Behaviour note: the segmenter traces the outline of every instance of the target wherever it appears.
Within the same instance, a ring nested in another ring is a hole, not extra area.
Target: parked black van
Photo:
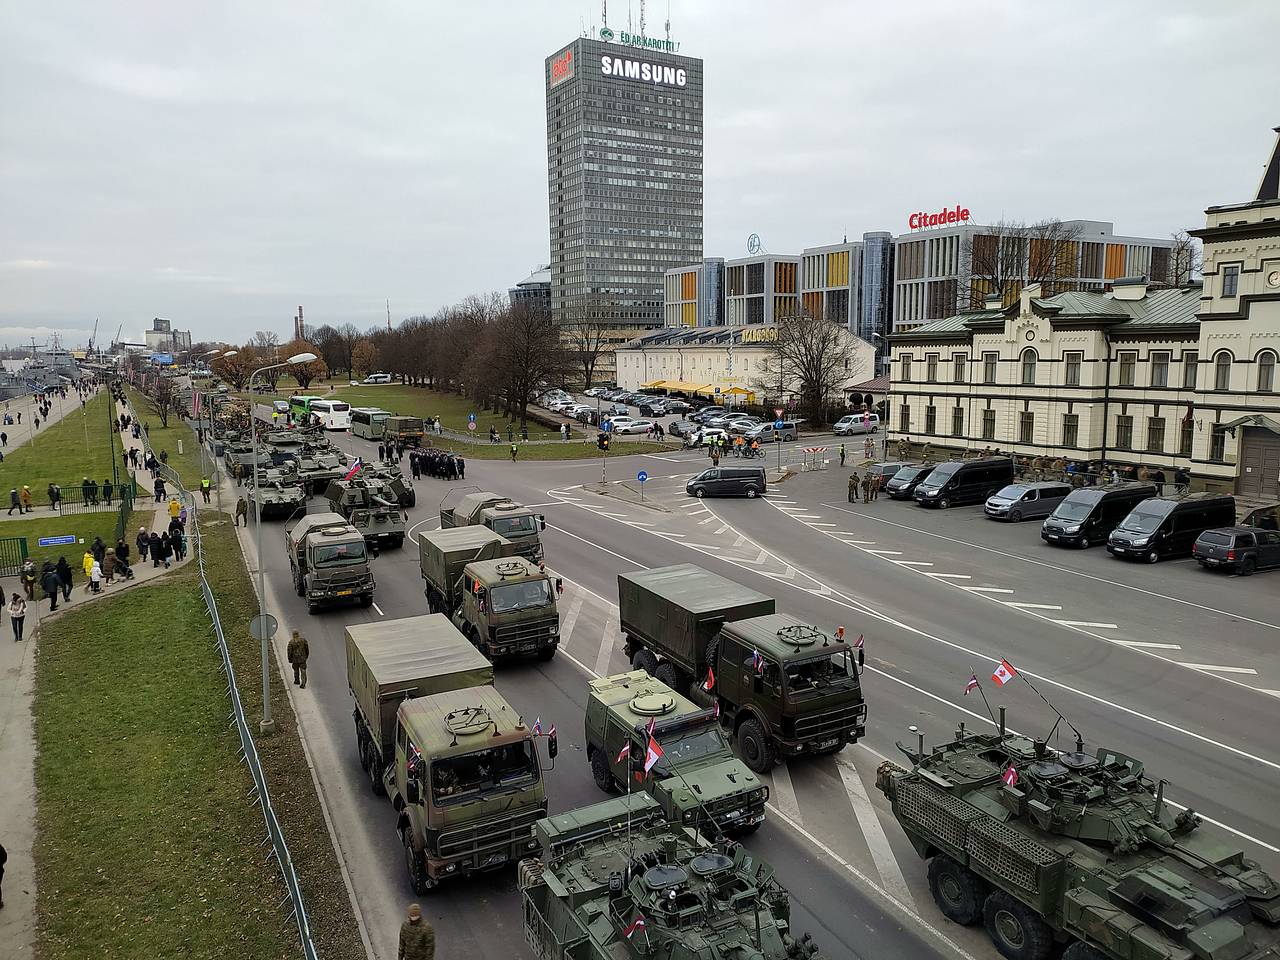
[[[1076,489],[1063,500],[1043,523],[1040,537],[1050,544],[1085,548],[1100,543],[1105,543],[1113,530],[1139,503],[1156,496],[1157,490],[1153,484],[1129,481]]]
[[[911,500],[915,490],[921,482],[927,478],[937,464],[930,462],[920,464],[908,463],[901,467],[884,485],[884,489],[888,496],[894,499],[905,500]]]
[[[1201,492],[1153,498],[1138,504],[1110,535],[1106,548],[1113,556],[1146,560],[1153,563],[1162,558],[1190,554],[1197,539],[1205,530],[1235,525],[1235,500],[1229,495]]]
[[[720,466],[706,470],[689,480],[686,485],[686,492],[691,496],[697,497],[712,496],[742,496],[754,498],[764,493],[766,489],[765,470],[761,467]]]
[[[928,476],[916,487],[913,496],[919,505],[946,508],[950,506],[981,503],[1014,480],[1014,461],[1007,457],[987,457],[968,461],[950,461],[938,464]]]

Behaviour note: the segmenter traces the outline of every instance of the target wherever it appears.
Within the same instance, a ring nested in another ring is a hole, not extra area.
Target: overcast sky
[[[82,342],[100,317],[99,339],[138,338],[152,316],[167,316],[198,339],[242,339],[265,327],[287,335],[297,303],[310,322],[384,323],[387,297],[394,318],[432,311],[469,293],[508,288],[548,258],[543,58],[600,20],[599,2],[462,2],[340,3],[6,2],[0,8],[0,345],[61,332],[68,346]],[[1205,205],[1251,199],[1280,116],[1280,63],[1275,54],[1280,2],[1030,2],[815,2],[671,0],[672,38],[706,62],[706,255],[741,256],[753,231],[771,252],[785,253],[878,229],[904,233],[909,212],[961,202],[980,220],[1053,217],[1113,220],[1119,233],[1158,236],[1201,223]],[[648,5],[648,34],[660,36],[668,5],[658,0]],[[624,29],[629,5],[612,0],[609,25]]]

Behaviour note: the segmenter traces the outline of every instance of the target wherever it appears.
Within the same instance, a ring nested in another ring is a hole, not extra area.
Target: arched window
[[[1021,353],[1021,383],[1025,385],[1034,385],[1036,381],[1036,371],[1038,356],[1035,349],[1028,347]]]
[[[1264,351],[1258,356],[1257,365],[1257,391],[1267,393],[1273,392],[1275,380],[1275,371],[1277,359],[1276,353],[1271,351]]]
[[[1233,359],[1230,352],[1225,350],[1217,353],[1214,358],[1214,390],[1225,391],[1230,388],[1230,378]]]

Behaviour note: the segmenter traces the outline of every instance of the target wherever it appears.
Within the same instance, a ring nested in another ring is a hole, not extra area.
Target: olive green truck
[[[516,553],[537,563],[544,559],[543,546],[540,539],[540,531],[545,529],[545,518],[508,498],[495,493],[482,491],[466,495],[452,508],[441,506],[439,514],[441,530],[472,525],[483,525],[514,543]]]
[[[543,772],[534,732],[493,686],[493,667],[442,614],[348,625],[346,629],[347,669],[360,762],[375,794],[387,794],[398,814],[397,825],[411,887],[417,895],[431,892],[447,879],[496,869],[530,855],[536,848],[534,825],[547,811]],[[549,736],[548,754],[553,760],[558,748],[554,736]]]

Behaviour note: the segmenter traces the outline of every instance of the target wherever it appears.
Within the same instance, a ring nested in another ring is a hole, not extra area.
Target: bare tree
[[[256,348],[264,355],[271,356],[277,351],[280,344],[280,337],[273,331],[261,330],[255,332],[254,336],[249,343]]]
[[[961,262],[970,264],[968,296],[964,298],[974,310],[980,308],[988,295],[998,294],[1005,305],[1014,301],[1025,284],[1040,283],[1046,296],[1070,289],[1078,273],[1080,226],[1052,218],[1030,224],[1002,221],[966,237],[961,249]],[[936,308],[928,315],[947,316],[960,305],[948,302],[941,311]]]
[[[1191,236],[1184,230],[1178,230],[1171,235],[1173,246],[1169,253],[1167,276],[1157,277],[1153,259],[1152,280],[1165,282],[1172,286],[1183,286],[1201,273],[1202,263],[1202,248],[1199,240]]]
[[[838,324],[814,316],[809,310],[801,310],[778,319],[776,340],[762,362],[756,380],[758,392],[783,400],[788,393],[795,394],[800,411],[817,423],[821,421],[828,403],[838,397],[849,376],[849,368],[853,358],[852,342],[847,330]]]
[[[595,370],[607,343],[606,332],[608,328],[607,322],[596,317],[581,316],[569,321],[561,327],[568,360],[576,369],[581,371],[584,390],[594,385]]]
[[[353,370],[353,352],[356,344],[364,336],[354,323],[348,322],[336,328],[340,346],[340,366],[344,368],[349,378]]]
[[[154,389],[151,395],[151,402],[159,417],[162,428],[167,428],[170,415],[179,411],[182,401],[173,377],[157,374]]]
[[[552,320],[548,311],[523,303],[517,303],[504,311],[490,326],[488,355],[494,365],[495,378],[503,385],[508,413],[524,426],[527,420],[527,408],[536,389],[544,383],[559,382],[564,375],[566,359],[559,328]]]

